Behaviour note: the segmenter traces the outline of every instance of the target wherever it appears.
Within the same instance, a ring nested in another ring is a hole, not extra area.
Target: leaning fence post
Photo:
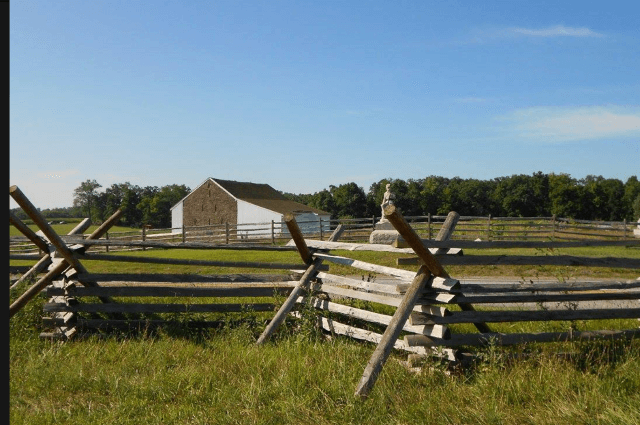
[[[18,230],[39,248],[41,255],[42,251],[48,254],[49,252],[49,248],[46,242],[30,228],[25,224],[15,215],[9,210],[9,218],[10,224],[14,225]]]
[[[256,344],[263,344],[284,320],[297,301],[298,296],[300,296],[313,278],[317,275],[317,268],[322,264],[323,258],[313,258],[312,253],[309,249],[300,230],[293,214],[289,213],[285,215],[285,222],[302,259],[308,267],[298,283],[293,289],[286,300],[281,306],[258,339]],[[329,238],[330,241],[336,241],[341,235],[343,227],[339,225]]]
[[[360,381],[356,389],[355,395],[363,398],[367,397],[379,375],[381,370],[413,309],[416,302],[421,295],[427,283],[431,277],[431,274],[427,267],[423,265],[419,270],[388,325],[363,373]]]
[[[35,265],[20,277],[17,281],[13,283],[11,287],[12,289],[18,286],[18,285],[31,277],[35,277],[36,276],[43,271],[47,269],[52,263],[50,254],[46,253]],[[90,225],[90,221],[87,217],[77,226],[68,233],[68,235],[73,235],[82,234]],[[19,220],[16,216],[14,220]],[[12,215],[11,211],[9,215]],[[11,216],[9,220],[12,220]]]
[[[404,219],[393,204],[385,208],[385,216],[418,256],[424,265],[425,264],[433,275],[437,277],[449,278],[450,277],[436,258],[424,245],[419,237]],[[447,222],[454,224],[460,216],[454,212],[450,212],[445,221],[444,227],[450,226]],[[474,325],[480,332],[485,333],[491,332],[490,328],[484,323],[474,323]],[[466,303],[459,303],[460,308],[464,311],[475,311],[472,304]]]
[[[69,261],[65,257],[65,259],[49,270],[47,274],[40,279],[11,304],[10,307],[9,314],[10,318],[33,298],[43,289],[50,284],[50,282],[62,273],[69,265]],[[114,214],[89,236],[87,239],[98,239],[105,233],[107,229],[114,225],[122,213],[122,210],[117,210]],[[101,301],[109,301],[109,298],[101,297]],[[85,285],[89,282],[80,282]]]

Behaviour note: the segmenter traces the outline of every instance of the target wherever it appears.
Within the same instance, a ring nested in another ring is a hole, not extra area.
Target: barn
[[[286,213],[294,213],[299,226],[303,232],[319,232],[321,224],[323,232],[329,230],[330,213],[289,200],[282,194],[267,184],[241,182],[211,178],[207,179],[171,208],[173,232],[180,232],[183,227],[215,225],[224,224],[237,225],[239,237],[250,237],[252,232],[251,226],[259,223],[282,222]],[[286,225],[282,231],[287,233]]]

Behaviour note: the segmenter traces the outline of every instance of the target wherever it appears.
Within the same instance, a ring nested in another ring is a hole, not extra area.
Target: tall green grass
[[[287,320],[269,344],[258,346],[254,343],[265,322],[229,322],[221,328],[204,330],[161,330],[133,334],[115,333],[86,335],[65,343],[38,339],[44,298],[40,297],[10,319],[10,382],[9,411],[11,424],[395,424],[435,423],[466,424],[640,424],[640,341],[584,342],[519,346],[509,350],[493,346],[478,351],[480,361],[467,369],[449,370],[436,360],[427,360],[419,373],[412,372],[403,365],[406,355],[393,352],[368,399],[360,400],[354,396],[355,388],[375,346],[339,337],[326,339],[307,322]],[[514,360],[514,354],[528,355]],[[11,294],[11,299],[19,293],[20,288]],[[559,358],[556,353],[569,353]]]
[[[254,345],[268,318],[247,314],[223,316],[223,327],[213,329],[169,328],[132,333],[118,332],[84,335],[64,343],[41,340],[43,297],[38,297],[9,320],[9,411],[11,424],[409,424],[426,423],[475,424],[640,424],[640,341],[577,342],[558,344],[530,344],[508,348],[491,346],[475,351],[480,361],[465,369],[451,370],[435,360],[426,360],[418,374],[405,367],[406,354],[393,352],[368,399],[360,401],[353,393],[375,346],[341,337],[327,338],[314,328],[312,318],[303,311],[303,320],[288,319],[267,345]],[[298,262],[297,253],[178,250],[150,250],[127,255],[243,261]],[[256,270],[82,261],[90,272],[173,273],[248,273]],[[556,329],[629,328],[640,324],[637,320],[578,323],[524,323],[495,325],[504,332],[525,332]],[[348,257],[395,267],[395,256],[383,253],[344,252]],[[621,248],[607,248],[606,252],[571,254],[577,255],[636,256],[638,251],[615,251]],[[581,274],[569,267],[547,270],[533,269],[533,273]],[[332,273],[352,274],[355,270],[331,265]],[[30,282],[10,292],[10,301],[22,293]],[[618,277],[618,270],[601,270],[602,275]],[[517,268],[506,272],[517,277]],[[460,274],[448,267],[451,276]]]

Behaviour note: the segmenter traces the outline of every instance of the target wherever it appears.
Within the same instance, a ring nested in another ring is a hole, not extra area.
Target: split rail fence
[[[268,322],[257,343],[265,343],[284,321],[315,311],[319,325],[328,332],[375,343],[376,347],[356,389],[356,396],[366,397],[373,387],[391,351],[395,349],[419,356],[433,356],[452,362],[460,362],[470,347],[492,343],[502,345],[598,338],[633,338],[640,335],[638,328],[581,332],[572,330],[540,333],[504,333],[491,328],[498,323],[534,322],[640,318],[640,305],[576,308],[577,303],[599,303],[609,301],[640,301],[640,281],[499,284],[492,283],[464,284],[449,275],[443,266],[449,264],[501,264],[507,256],[461,255],[466,247],[542,246],[615,245],[640,246],[637,240],[539,241],[479,241],[453,239],[461,216],[454,212],[445,217],[434,239],[423,239],[393,205],[385,209],[385,216],[399,233],[407,247],[341,241],[346,225],[338,225],[326,240],[306,238],[292,214],[284,218],[292,242],[284,245],[215,244],[203,242],[161,242],[148,240],[129,243],[139,247],[297,251],[301,262],[232,262],[141,257],[87,252],[93,246],[114,246],[123,242],[103,238],[121,215],[118,211],[88,237],[78,237],[88,226],[86,220],[64,237],[58,235],[17,187],[11,186],[10,194],[41,230],[36,234],[10,213],[10,220],[43,254],[32,258],[38,262],[15,283],[41,275],[26,292],[10,305],[10,318],[42,290],[47,296],[44,322],[50,329],[42,337],[70,338],[78,332],[123,328],[145,329],[150,326],[178,323],[202,326],[216,326],[230,314],[241,320],[247,313],[261,312]],[[90,273],[80,262],[86,260],[127,261],[247,268],[247,273],[227,275]],[[580,264],[588,266],[640,269],[640,259],[623,259],[551,256],[518,257],[510,259],[517,264]],[[416,264],[417,271],[369,263],[330,253],[336,251],[385,251],[414,255],[406,260]],[[326,262],[386,277],[386,282],[356,279],[330,273]],[[558,308],[539,308],[543,303],[558,303]]]
[[[459,240],[506,241],[512,240],[523,241],[566,241],[592,239],[599,240],[633,240],[640,231],[637,223],[622,221],[592,221],[550,217],[495,217],[461,216],[458,221],[457,230],[453,238]],[[174,243],[199,242],[234,244],[255,244],[280,245],[289,241],[291,237],[284,222],[273,221],[261,223],[229,224],[198,226],[186,226],[178,228],[154,229],[145,226],[141,229],[122,232],[105,232],[104,240],[123,243],[119,244],[90,245],[88,251],[114,251],[152,249],[154,245],[145,242]],[[371,218],[300,221],[299,227],[306,238],[326,240],[334,229],[341,224],[344,229],[341,240],[345,242],[367,242],[378,218]],[[406,220],[420,237],[426,239],[433,239],[448,216],[428,215],[405,217]],[[9,242],[11,254],[36,254],[40,252],[40,248],[24,236],[12,236]],[[70,239],[65,235],[60,235],[63,240]]]

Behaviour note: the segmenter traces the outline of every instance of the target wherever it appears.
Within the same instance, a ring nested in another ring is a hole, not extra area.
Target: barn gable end
[[[183,199],[183,222],[185,226],[202,226],[227,223],[232,224],[237,224],[237,200],[211,179],[209,179]]]

